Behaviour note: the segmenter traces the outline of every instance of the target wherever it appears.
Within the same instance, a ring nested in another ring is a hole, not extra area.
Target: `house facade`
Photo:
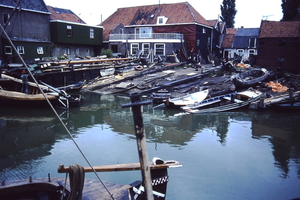
[[[119,53],[123,55],[130,55],[134,56],[140,54],[148,55],[152,53],[161,57],[167,57],[175,54],[182,60],[197,55],[197,58],[203,63],[209,63],[211,60],[212,50],[214,45],[212,45],[213,37],[219,37],[213,35],[213,28],[210,23],[206,20],[188,3],[183,3],[165,4],[120,8],[101,24],[104,28],[103,39],[105,47],[110,49],[115,53]]]
[[[258,48],[257,65],[273,70],[277,69],[281,69],[287,71],[299,72],[300,70],[300,21],[262,21],[261,24],[260,31],[258,39]]]
[[[51,45],[50,24],[49,22],[50,18],[50,14],[43,0],[32,0],[20,1],[19,5],[17,1],[5,0],[1,0],[0,5],[0,22],[2,27],[4,27],[6,32],[16,48],[16,49],[25,61],[30,62],[33,60],[38,59],[45,57],[51,56]],[[1,49],[0,54],[3,64],[7,64],[11,63],[20,62],[20,60],[17,54],[7,38],[2,33],[1,38],[1,44],[0,42]]]
[[[53,44],[52,53],[52,57],[65,58],[71,58],[69,59],[77,58],[92,57],[100,54],[100,47],[102,44],[103,28],[100,26],[92,26],[88,25],[70,10],[66,9],[57,8],[49,6],[48,5],[48,9],[51,13],[50,20],[51,40]]]
[[[241,28],[237,29],[228,29],[228,31],[227,40],[224,40],[223,53],[223,57],[229,59],[234,59],[235,57],[239,57],[239,60],[240,58],[242,62],[248,62],[251,64],[255,64],[257,53],[257,43],[259,32],[259,28]]]

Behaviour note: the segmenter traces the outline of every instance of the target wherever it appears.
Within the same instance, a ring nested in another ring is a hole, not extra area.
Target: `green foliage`
[[[234,20],[235,16],[237,12],[235,2],[235,0],[223,0],[222,5],[220,5],[221,13],[221,17],[220,17],[222,21],[226,23],[226,27],[229,28],[234,28],[235,21]]]
[[[282,0],[282,4],[281,5],[283,13],[283,16],[282,20],[284,21],[288,21],[292,20],[297,16],[298,10],[300,4],[300,0]]]
[[[108,57],[106,58],[110,58],[113,57],[113,53],[111,49],[102,49],[101,51],[101,55],[105,55]]]

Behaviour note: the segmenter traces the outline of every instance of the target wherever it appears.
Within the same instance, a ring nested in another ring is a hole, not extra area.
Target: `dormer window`
[[[157,24],[166,24],[166,23],[168,19],[167,17],[163,16],[159,16],[157,19]]]

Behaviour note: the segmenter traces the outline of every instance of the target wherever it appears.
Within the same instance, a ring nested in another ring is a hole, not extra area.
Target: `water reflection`
[[[290,179],[295,168],[297,179],[300,179],[300,137],[299,133],[300,125],[300,116],[295,113],[281,113],[273,111],[252,112],[248,111],[228,112],[224,113],[195,115],[183,113],[179,110],[165,109],[152,109],[152,105],[147,105],[142,107],[145,131],[149,145],[154,147],[153,151],[157,151],[159,145],[167,149],[164,156],[170,155],[169,148],[175,149],[180,151],[182,155],[178,160],[188,162],[190,151],[194,151],[197,156],[200,147],[202,154],[212,156],[209,151],[217,144],[227,151],[231,149],[230,153],[234,155],[245,148],[249,148],[250,153],[253,152],[253,156],[264,158],[270,156],[259,154],[263,152],[269,152],[261,148],[269,148],[272,154],[274,167],[281,171],[277,174],[283,179]],[[0,180],[27,178],[41,171],[45,171],[46,162],[45,158],[51,156],[55,145],[69,141],[69,137],[50,109],[44,109],[32,110],[24,108],[0,108]],[[132,112],[130,108],[121,108],[121,104],[130,103],[129,97],[109,95],[102,96],[94,93],[86,93],[82,107],[68,110],[56,110],[75,138],[84,138],[86,133],[97,128],[110,130],[120,136],[123,142],[119,144],[120,149],[128,148],[125,143],[135,141]],[[207,133],[215,137],[217,141],[205,141],[210,149],[208,149],[199,141],[199,137],[208,139]],[[262,146],[252,146],[253,141],[261,141],[267,145]],[[195,159],[195,165],[203,166],[202,161]],[[231,141],[235,141],[239,144],[234,148]],[[299,180],[295,183],[300,187]],[[60,164],[53,160],[56,166]],[[213,163],[205,165],[212,167]],[[257,169],[261,164],[257,163]],[[190,167],[187,163],[184,167]],[[246,162],[241,160],[235,162]],[[192,171],[193,174],[200,173]],[[245,167],[245,171],[250,170]],[[185,175],[193,177],[195,175]]]

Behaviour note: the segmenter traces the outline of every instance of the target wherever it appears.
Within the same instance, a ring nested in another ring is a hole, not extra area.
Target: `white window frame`
[[[24,46],[17,46],[17,50],[19,54],[25,54],[25,51]]]
[[[90,28],[90,39],[94,39],[94,29],[92,28]]]
[[[4,48],[5,54],[10,55],[12,55],[12,47],[10,46],[4,46]]]
[[[167,23],[168,18],[164,16],[158,16],[157,19],[157,24],[166,24],[166,21]]]
[[[155,43],[154,46],[154,54],[156,55],[165,56],[165,44],[163,43]],[[158,48],[158,46],[162,46],[164,48]],[[162,55],[161,53],[158,53],[158,51],[162,51]]]
[[[66,55],[70,55],[71,54],[71,50],[70,47],[66,47],[65,49],[65,53]]]
[[[136,54],[139,49],[139,44],[137,43],[131,43],[131,45],[130,49],[131,55],[136,55]]]
[[[137,28],[139,29],[138,34],[139,34],[139,38],[152,38],[152,27],[140,27],[142,28]]]
[[[149,54],[150,50],[150,43],[143,43],[142,46],[142,50],[144,54]],[[148,45],[148,47],[144,47],[147,45]]]
[[[254,55],[256,55],[256,50],[254,49],[249,49],[248,52],[249,52],[249,56]]]
[[[238,49],[236,50],[237,54],[237,55],[242,56],[244,55],[244,49]]]
[[[67,37],[72,37],[73,35],[72,30],[72,26],[71,25],[67,25]]]
[[[43,47],[37,47],[37,54],[44,54]]]
[[[202,29],[202,33],[205,34],[206,32],[206,28],[203,27]]]

